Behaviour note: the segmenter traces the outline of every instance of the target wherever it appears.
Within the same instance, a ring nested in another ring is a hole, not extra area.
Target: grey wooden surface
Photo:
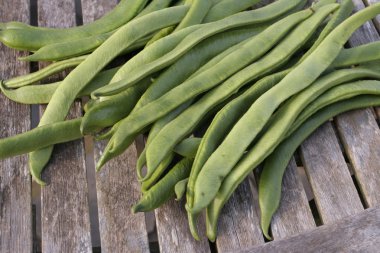
[[[27,163],[26,155],[0,161],[0,252],[32,252],[32,214],[31,191],[31,183]],[[29,106],[17,104],[10,101],[0,94],[0,138],[11,136],[26,131],[30,129],[30,110]],[[6,48],[0,44],[0,56],[1,60],[0,67],[0,79],[4,79],[15,76],[25,74],[29,72],[29,65],[23,62],[17,61],[17,57],[25,55]],[[29,23],[29,2],[24,0],[18,0],[12,1],[0,0],[0,21],[17,20]]]
[[[137,151],[134,143],[124,154],[106,164],[102,170],[96,174],[96,181],[98,202],[99,218],[99,226],[102,252],[149,252],[149,247],[144,214],[132,214],[131,209],[132,205],[136,203],[140,196],[139,184],[136,179],[135,171],[137,156]],[[117,4],[116,0],[111,1],[105,0],[82,0],[83,18],[84,24],[98,18],[110,10]],[[105,142],[97,142],[94,149],[96,162],[99,158],[105,147]]]
[[[380,245],[380,208],[373,208],[364,211],[357,215],[351,216],[333,224],[320,227],[310,232],[306,233],[283,240],[277,241],[260,246],[240,251],[239,253],[247,252],[264,253],[280,252],[305,253],[323,252],[324,253],[347,252],[360,252],[373,253],[378,252]],[[232,252],[237,253],[238,251],[231,251]]]
[[[317,229],[303,185],[294,160],[290,163],[284,177],[283,192],[280,208],[274,217],[271,227],[274,243],[265,243],[259,228],[259,213],[257,198],[257,187],[253,177],[241,185],[223,210],[220,221],[217,243],[210,247],[207,239],[197,242],[192,239],[188,230],[185,212],[182,204],[172,201],[155,212],[159,248],[161,252],[210,252],[214,246],[220,252],[236,251],[258,245],[257,252],[273,252],[305,250],[298,244],[313,243],[315,251],[324,247],[325,252],[356,250],[370,252],[380,246],[379,209],[362,210],[368,207],[379,207],[380,167],[379,107],[377,119],[372,109],[358,110],[337,117],[334,122],[325,124],[304,143],[301,149],[302,162],[311,184],[319,215],[325,225]],[[135,166],[138,152],[134,144],[124,154],[106,165],[101,172],[96,174],[96,195],[88,194],[88,177],[92,174],[94,160],[86,165],[83,140],[56,146],[53,158],[42,177],[50,184],[42,189],[42,252],[91,252],[94,234],[100,238],[102,252],[150,252],[146,220],[144,214],[131,215],[130,208],[140,197],[139,185],[136,179]],[[25,155],[0,162],[0,252],[32,252],[32,241],[31,185]],[[74,4],[75,0],[38,0],[38,25],[55,26],[76,26]],[[0,130],[0,138],[23,132],[30,128],[30,108],[10,102],[0,94],[0,117],[2,124]],[[1,0],[0,18],[5,21],[14,20],[29,22],[29,0],[8,1]],[[7,64],[0,64],[1,78],[28,73],[29,65],[15,60],[19,53],[0,45],[0,54]],[[116,4],[118,0],[81,0],[83,22],[87,23],[102,16]],[[379,18],[367,24],[350,39],[349,46],[355,46],[379,39]],[[90,209],[96,208],[96,203],[89,206],[88,199],[96,198],[98,205],[98,217],[93,218],[92,223],[98,219],[99,230],[90,234]],[[99,142],[94,145],[94,154],[89,154],[86,161],[98,159],[104,147],[104,143]],[[81,102],[75,102],[69,117],[81,117]],[[354,177],[360,188],[355,186],[347,166],[352,167]],[[363,1],[354,0],[357,10],[364,7]],[[366,5],[375,3],[379,0],[363,0]],[[359,194],[364,198],[364,208],[360,200]],[[336,125],[337,133],[332,127]]]
[[[92,252],[92,245],[90,233],[90,227],[88,201],[88,193],[86,177],[86,169],[84,159],[84,151],[83,140],[73,142],[55,146],[52,158],[45,170],[43,174],[43,178],[49,184],[41,189],[41,206],[42,248],[42,252]],[[71,27],[77,25],[75,16],[76,14],[74,1],[62,1],[38,0],[38,23],[40,26],[57,27]],[[76,118],[81,116],[81,104],[77,101],[70,112],[69,117]],[[43,113],[43,106],[40,111]]]

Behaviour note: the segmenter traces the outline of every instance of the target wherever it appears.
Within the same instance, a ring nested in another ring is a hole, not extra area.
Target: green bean
[[[193,212],[198,212],[209,204],[219,191],[223,197],[222,204],[226,200],[237,186],[252,169],[254,163],[261,157],[256,154],[248,153],[232,171],[232,168],[238,161],[245,150],[251,142],[261,130],[275,110],[283,101],[307,87],[323,73],[335,59],[341,50],[344,44],[355,30],[367,20],[377,15],[380,10],[380,3],[367,8],[350,17],[329,34],[316,50],[283,79],[280,83],[260,97],[251,107],[245,115],[239,120],[223,142],[208,160],[205,164],[197,179],[195,191]],[[201,185],[204,177],[209,177],[214,179],[207,189]],[[228,150],[233,150],[233,152],[228,152]],[[235,142],[238,138],[239,142]]]
[[[146,4],[147,0],[123,0],[110,12],[94,22],[81,26],[59,29],[54,28],[48,29],[40,29],[36,28],[32,29],[12,29],[0,31],[0,41],[6,45],[12,48],[23,50],[35,51],[44,46],[50,44],[65,42],[90,36],[109,32],[125,24],[138,14],[138,13]]]
[[[256,83],[240,96],[233,100],[220,110],[213,120],[202,139],[193,164],[188,183],[186,197],[187,199],[186,208],[191,208],[193,203],[194,189],[195,180],[205,162],[212,153],[222,141],[224,137],[233,126],[236,121],[242,116],[253,102],[266,91],[279,82],[291,70],[286,70],[265,77]],[[188,217],[190,230],[194,238],[199,238],[196,225],[197,215],[192,214],[189,212]]]
[[[362,64],[365,63],[378,60],[380,59],[380,41],[370,43],[366,44],[356,47],[347,49],[343,49],[341,53],[339,55],[335,60],[333,64],[333,67],[345,67]]]
[[[155,61],[148,64],[143,67],[130,72],[127,78],[104,87],[93,93],[94,97],[111,95],[119,92],[127,88],[136,84],[140,80],[146,76],[151,74],[164,68],[171,64],[194,46],[203,40],[215,34],[246,25],[260,24],[277,18],[297,7],[301,3],[306,1],[304,0],[280,0],[259,9],[247,12],[239,13],[222,20],[204,25],[199,29],[190,34],[169,53]]]
[[[169,7],[172,0],[153,0],[135,17],[137,18],[153,12],[156,11]]]
[[[146,192],[158,182],[164,173],[165,173],[172,162],[174,158],[175,154],[174,153],[170,153],[160,164],[157,169],[152,175],[149,179],[146,180],[141,182],[141,188],[142,192]],[[143,177],[142,173],[141,175],[137,175],[140,177]]]
[[[69,68],[74,67],[75,67],[85,60],[88,56],[80,56],[82,57],[78,57],[58,62],[53,63],[42,69],[33,73],[17,77],[12,78],[4,81],[4,86],[7,88],[17,88],[28,85],[33,84],[44,79],[45,78]]]
[[[184,179],[189,175],[192,163],[192,159],[185,158],[179,162],[170,170],[168,174],[164,177],[148,191],[144,194],[142,198],[137,204],[133,206],[132,210],[134,213],[139,212],[145,212],[153,210],[158,207],[165,203],[168,199],[174,195],[174,188],[176,184],[180,181]]]
[[[350,36],[361,24],[377,15],[380,10],[380,4],[375,4],[353,15],[336,28],[305,61],[298,66],[277,85],[275,87],[281,87],[281,85],[286,83],[288,91],[292,85],[299,86],[301,82],[304,89],[303,84],[313,82],[314,78],[326,69],[331,63],[337,55],[343,46],[345,42]],[[268,155],[257,154],[249,151],[224,180],[215,198],[209,206],[207,212],[210,220],[216,221],[221,209],[238,185],[262,160],[262,156]],[[270,94],[272,104],[275,97],[276,99],[281,92],[276,92],[276,97],[270,91],[263,95]],[[306,79],[305,75],[309,76]]]
[[[292,126],[292,128],[298,128],[308,118],[323,107],[335,102],[355,96],[362,94],[372,94],[371,91],[377,92],[376,87],[379,83],[375,81],[359,81],[357,82],[339,86],[326,92],[323,97],[317,101],[312,102],[306,109],[302,111],[302,112]],[[378,76],[373,75],[372,78],[378,78]],[[372,87],[375,86],[375,88]]]
[[[309,118],[297,129],[286,138],[281,143],[265,160],[264,167],[260,177],[259,186],[259,201],[261,213],[261,227],[265,236],[269,239],[268,229],[270,225],[270,222],[280,203],[281,195],[281,186],[283,175],[290,160],[295,151],[307,137],[325,122],[339,114],[350,110],[380,105],[380,97],[372,95],[362,95],[332,104],[320,110]]]
[[[247,8],[251,7],[260,1],[258,0],[242,0],[238,1],[232,0],[223,0],[225,1],[221,1],[213,6],[207,14],[205,18],[204,19],[204,23],[213,22],[227,17],[231,15],[247,9]]]
[[[178,25],[175,29],[175,31],[178,31],[182,29],[193,25],[200,24],[201,24],[203,20],[207,14],[212,5],[212,1],[210,0],[190,0],[191,4],[190,10],[189,11],[184,18]]]
[[[143,66],[158,59],[173,50],[186,36],[200,28],[200,26],[192,26],[172,34],[162,39],[157,41],[150,46],[146,48],[124,64],[120,69],[115,75],[111,82],[119,81],[128,76],[129,72],[135,69]]]
[[[51,123],[63,120],[66,116],[73,102],[79,93],[94,77],[101,70],[111,61],[137,40],[158,29],[164,27],[177,23],[183,18],[189,7],[182,6],[169,8],[146,15],[138,19],[133,20],[121,28],[99,47],[68,75],[57,89],[45,111],[40,121],[40,125]],[[32,170],[41,171],[48,161],[52,152],[52,148],[47,148],[31,153],[29,157],[29,165]]]
[[[352,0],[342,0],[340,6],[340,8],[334,13],[332,18],[327,24],[318,37],[306,54],[304,54],[300,61],[301,62],[305,59],[317,48],[330,32],[334,29],[346,19],[350,16],[354,8],[354,4],[353,4]],[[318,7],[327,3],[331,2],[331,1],[320,1],[314,5]]]
[[[185,179],[184,179],[180,181],[176,184],[174,189],[176,197],[176,200],[179,201],[182,199],[186,192],[187,182],[188,184],[188,178],[187,178]]]
[[[147,88],[151,84],[150,77],[142,81],[143,83],[137,86],[122,92],[119,94],[112,96],[112,98],[104,101],[100,101],[95,105],[84,115],[81,126],[81,132],[85,135],[90,134],[94,134],[98,132],[107,127],[112,126],[119,121],[127,116],[133,109],[140,98]]]
[[[31,130],[18,135],[2,139],[0,139],[0,159],[4,159],[6,158],[23,154],[36,150],[55,144],[72,141],[81,138],[82,134],[80,133],[79,129],[81,118],[71,120],[50,124],[35,128]],[[37,171],[33,171],[32,175],[34,180],[41,185],[45,184],[40,178],[40,174],[37,173]]]
[[[262,31],[262,28],[257,28],[255,29],[239,29],[216,35],[209,38],[197,45],[183,56],[166,70],[157,78],[140,99],[134,110],[136,110],[155,100],[186,80],[196,71],[213,57],[217,55],[232,46]]]
[[[46,104],[50,102],[51,98],[61,82],[50,83],[48,84],[30,85],[22,87],[15,89],[9,89],[0,82],[0,89],[3,94],[8,98],[16,102],[26,104]],[[78,94],[77,98],[88,96],[92,93],[91,92],[107,84],[112,78],[119,68],[115,68],[101,72]]]
[[[169,26],[171,27],[164,28],[159,31],[156,33],[154,35],[147,43],[145,47],[147,47],[154,43],[155,42],[169,35],[175,30],[175,26]]]
[[[140,181],[144,181],[149,180],[149,178],[142,176],[142,168],[146,163],[146,150],[147,146],[149,146],[151,142],[157,135],[165,125],[176,117],[181,113],[189,106],[191,105],[192,101],[188,101],[187,103],[183,104],[165,116],[156,121],[153,125],[149,133],[148,139],[144,149],[140,156],[139,160],[140,160],[138,164],[137,165],[137,174],[138,178]],[[152,176],[153,180],[158,177],[163,173],[162,166],[162,162],[158,167],[158,168],[162,168],[153,172]]]
[[[178,106],[204,92],[208,90],[233,74],[237,71],[262,55],[271,48],[278,36],[272,36],[272,27],[276,27],[280,24],[286,25],[287,21],[295,19],[299,22],[303,19],[307,18],[310,14],[311,10],[307,10],[291,16],[284,21],[280,21],[271,27],[251,39],[258,42],[253,43],[253,48],[249,48],[248,52],[244,50],[245,55],[237,54],[230,59],[224,59],[211,69],[200,74],[192,79],[186,81],[158,99],[150,103],[131,114],[127,118],[123,120],[118,131],[116,131],[107,146],[103,156],[96,167],[100,168],[105,162],[123,152],[132,142],[131,136],[143,128],[171,111]],[[148,157],[148,170],[154,170],[155,167],[150,167]],[[231,60],[237,63],[230,66]]]
[[[325,18],[337,6],[334,4],[321,9],[308,19],[295,28],[288,37],[270,52],[262,59],[252,64],[234,75],[213,90],[204,95],[201,99],[164,128],[147,149],[147,158],[148,170],[155,167],[165,154],[182,138],[190,132],[194,126],[203,116],[208,110],[238,91],[241,87],[254,79],[267,73],[287,61],[314,32],[319,25]],[[263,40],[269,48],[287,34],[291,29],[310,15],[311,10],[300,12],[280,21],[257,36],[258,38],[267,31],[268,39]],[[241,54],[236,54],[237,58],[240,62],[244,54],[247,55],[249,51],[253,50],[254,46],[262,46],[255,42],[253,37],[252,43],[245,44],[246,48],[241,48]],[[305,17],[299,15],[309,13]],[[271,38],[273,43],[269,42]],[[161,147],[158,153],[158,147]],[[227,67],[231,67],[226,64]]]
[[[195,158],[196,153],[198,149],[199,145],[201,141],[201,138],[200,138],[190,137],[192,138],[188,138],[179,143],[173,150],[176,153],[184,157],[189,158]]]

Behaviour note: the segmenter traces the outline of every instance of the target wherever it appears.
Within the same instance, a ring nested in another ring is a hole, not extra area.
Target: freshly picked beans
[[[199,239],[196,223],[201,212],[205,211],[207,237],[212,241],[216,240],[218,219],[222,209],[240,183],[259,165],[264,166],[258,183],[262,233],[270,240],[269,227],[273,216],[280,205],[282,180],[288,163],[298,146],[319,126],[330,118],[348,110],[380,105],[380,41],[374,42],[354,48],[344,48],[345,43],[355,31],[367,21],[380,14],[380,3],[372,5],[352,15],[353,5],[352,0],[319,0],[305,8],[307,0],[279,0],[258,9],[246,10],[260,1],[202,0],[173,1],[169,0],[122,0],[111,12],[93,23],[75,28],[61,29],[35,27],[15,21],[0,24],[0,41],[9,47],[35,53],[19,60],[55,62],[33,73],[0,81],[0,90],[9,99],[26,104],[48,104],[37,128],[21,134],[0,139],[0,159],[29,153],[30,174],[37,183],[45,185],[41,175],[50,158],[54,145],[75,140],[91,134],[95,139],[107,139],[108,143],[97,164],[97,171],[110,160],[124,152],[141,133],[147,135],[145,146],[137,161],[136,178],[141,186],[142,197],[132,208],[132,212],[147,212],[160,207],[171,198],[181,199],[186,196],[186,208],[190,231],[195,239]],[[74,100],[89,95],[83,117],[65,121]],[[40,84],[56,73],[69,70],[69,74],[60,82]],[[117,57],[122,58],[122,64],[110,63]]]

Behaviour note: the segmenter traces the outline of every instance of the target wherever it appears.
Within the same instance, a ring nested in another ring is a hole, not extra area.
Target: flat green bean
[[[22,87],[15,89],[9,89],[0,82],[0,89],[3,94],[8,98],[16,102],[26,104],[45,104],[49,103],[54,93],[57,89],[61,82],[57,82],[48,84],[30,85]],[[100,72],[87,86],[78,94],[77,98],[88,96],[92,93],[91,92],[109,83],[113,76],[119,68],[115,68]]]
[[[121,28],[91,54],[65,78],[61,85],[57,88],[40,121],[40,125],[52,123],[63,120],[66,116],[73,102],[79,93],[102,69],[127,48],[139,39],[151,33],[152,31],[178,23],[188,11],[188,7],[184,6],[163,9],[134,20],[133,20]],[[47,148],[31,153],[29,157],[29,165],[31,170],[42,171],[49,159],[52,151],[52,148]]]
[[[113,10],[99,19],[91,23],[76,27],[57,29],[59,28],[41,29],[36,28],[30,29],[27,28],[23,29],[9,29],[0,31],[0,41],[9,47],[22,50],[34,51],[46,45],[56,43],[67,42],[76,39],[80,39],[94,35],[106,33],[122,26],[135,17],[146,4],[147,0],[122,0]]]
[[[227,17],[231,15],[247,9],[247,8],[251,7],[260,1],[261,0],[242,0],[238,1],[232,0],[225,0],[219,2],[212,7],[204,19],[204,23],[213,22]]]
[[[174,31],[178,31],[182,29],[193,25],[200,24],[201,24],[203,20],[207,14],[212,5],[212,1],[210,0],[191,0],[191,6],[189,11],[184,18],[178,25],[175,29]]]
[[[78,66],[81,63],[88,57],[86,56],[80,56],[82,57],[78,57],[58,62],[53,63],[42,69],[38,71],[25,75],[12,78],[4,81],[4,86],[7,88],[17,88],[28,85],[37,83],[37,82],[42,80],[52,75],[60,72],[64,70],[69,68]]]
[[[214,89],[203,96],[198,102],[193,105],[173,121],[168,124],[153,141],[147,149],[147,160],[148,168],[154,168],[166,153],[180,140],[186,135],[193,130],[194,125],[204,116],[207,111],[236,92],[247,83],[267,73],[286,62],[312,35],[319,25],[336,6],[335,4],[322,8],[309,18],[304,21],[309,15],[303,16],[301,14],[311,13],[311,10],[302,11],[280,21],[270,27],[257,36],[257,39],[266,32],[269,39],[264,39],[265,43],[269,48],[291,31],[291,33],[284,40],[261,59],[248,66],[231,77]],[[243,55],[247,55],[249,51],[253,50],[254,46],[262,46],[255,42],[253,37],[252,43],[245,44],[246,48],[242,48],[240,54],[234,54],[242,62]],[[302,21],[293,31],[290,30]],[[157,153],[159,145],[162,148]],[[231,68],[227,63],[227,67]]]
[[[347,67],[361,64],[373,61],[380,60],[380,41],[370,43],[366,44],[356,47],[347,49],[343,49],[332,65],[332,67]]]
[[[260,9],[239,13],[222,20],[202,25],[201,28],[190,34],[185,38],[169,53],[155,61],[150,63],[141,68],[135,70],[128,74],[128,78],[119,81],[102,88],[92,94],[95,97],[112,95],[136,84],[140,80],[146,76],[158,71],[166,67],[175,61],[194,46],[210,36],[235,28],[243,26],[263,23],[277,18],[297,7],[299,4],[305,2],[305,0],[279,0]]]
[[[82,138],[82,135],[79,128],[81,122],[81,118],[71,120],[50,124],[35,128],[29,131],[13,136],[6,138],[0,139],[0,159],[4,159],[6,158],[23,154],[49,146],[55,144],[76,140]],[[45,183],[40,179],[42,175],[38,174],[32,173],[33,178],[38,184],[44,185]]]
[[[132,142],[131,136],[142,129],[149,124],[162,117],[180,105],[213,87],[240,69],[261,56],[275,43],[276,37],[268,37],[272,30],[268,28],[266,33],[265,31],[252,38],[258,42],[253,44],[255,49],[251,48],[245,55],[233,55],[232,60],[237,64],[231,65],[231,61],[224,59],[211,69],[206,71],[195,77],[184,82],[156,100],[150,103],[131,114],[127,118],[123,120],[118,131],[116,131],[107,146],[102,158],[98,163],[97,167],[100,168],[105,162],[123,152]],[[310,14],[310,10],[308,10],[292,15],[288,20],[297,17],[297,19],[306,19]],[[149,170],[149,159],[148,161],[148,172]],[[278,22],[282,24],[283,20]],[[154,170],[154,165],[151,169]]]
[[[174,153],[170,153],[160,164],[150,178],[146,180],[141,182],[141,188],[142,192],[146,192],[147,191],[155,185],[160,179],[164,173],[165,173],[172,162],[174,158],[175,154]],[[143,177],[144,175],[140,174],[142,175],[138,175],[139,177]]]
[[[142,198],[137,204],[133,206],[132,210],[134,213],[139,212],[146,212],[154,209],[160,206],[164,203],[171,197],[175,194],[174,189],[175,185],[180,181],[184,179],[189,175],[191,168],[192,163],[192,159],[185,158],[179,162],[156,184],[148,191],[144,194]]]
[[[153,0],[135,17],[137,18],[153,12],[156,11],[169,7],[172,0]]]
[[[188,178],[187,178],[185,179],[184,179],[180,181],[176,184],[174,189],[176,197],[176,200],[179,201],[182,199],[186,192],[187,182],[188,184]]]
[[[198,212],[209,204],[216,195],[223,196],[223,200],[213,200],[223,204],[232,193],[237,186],[255,166],[252,166],[259,157],[255,154],[249,152],[235,167],[235,165],[245,150],[251,142],[261,130],[269,119],[272,114],[283,101],[307,87],[323,73],[335,59],[352,33],[366,21],[376,16],[380,10],[380,3],[367,8],[353,15],[331,32],[313,52],[278,84],[267,92],[257,100],[243,117],[239,120],[223,142],[205,164],[197,179],[199,190],[195,192],[193,211]],[[208,182],[209,187],[206,189],[201,186],[203,176],[209,176],[214,179],[212,183]],[[223,170],[220,170],[220,164],[222,164]],[[228,150],[233,150],[233,152],[228,152]],[[227,156],[229,161],[225,161]],[[235,142],[238,138],[239,142]]]
[[[380,4],[375,4],[355,14],[346,20],[330,33],[315,51],[303,62],[299,65],[278,84],[272,90],[285,84],[286,84],[288,90],[290,89],[289,82],[297,87],[302,84],[301,90],[303,88],[313,81],[330,65],[339,53],[344,44],[355,30],[368,20],[376,16],[380,11]],[[239,163],[235,167],[224,180],[215,198],[207,209],[208,216],[210,216],[210,220],[216,221],[221,209],[236,188],[253,169],[258,165],[258,161],[262,161],[262,155],[257,154],[249,151]],[[266,92],[272,97],[271,102],[272,104],[281,92],[276,92],[275,94]],[[307,85],[303,86],[306,81]]]
[[[184,157],[189,158],[195,158],[199,145],[201,141],[201,138],[190,137],[190,138],[185,139],[176,146],[173,150],[176,153]]]

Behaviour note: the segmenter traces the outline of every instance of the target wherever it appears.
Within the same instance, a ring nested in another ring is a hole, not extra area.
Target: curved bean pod
[[[141,188],[142,192],[146,192],[158,182],[164,173],[165,173],[172,162],[174,158],[174,153],[170,153],[160,164],[154,172],[149,179],[146,180],[141,183]],[[145,175],[138,175],[139,177],[143,177]]]
[[[42,69],[38,71],[25,75],[16,77],[6,80],[3,82],[5,87],[8,88],[17,88],[28,85],[33,84],[46,78],[52,75],[60,72],[64,70],[69,68],[78,66],[81,63],[88,57],[86,56],[80,56],[82,57],[78,57],[58,62],[53,63]]]
[[[185,179],[184,179],[180,181],[176,184],[174,189],[177,202],[178,201],[180,201],[182,199],[186,192],[187,182],[188,184],[188,178],[187,178]]]
[[[197,177],[205,162],[222,141],[234,124],[246,111],[253,102],[261,95],[280,81],[291,70],[285,70],[266,77],[257,82],[240,96],[233,100],[220,110],[213,120],[202,139],[195,158],[189,178],[189,181],[187,185],[186,198],[186,209],[192,207],[193,203],[194,189],[194,185]],[[197,214],[193,214],[189,212],[188,215],[188,219],[190,230],[194,238],[199,238],[197,230]]]
[[[35,128],[27,132],[10,137],[2,139],[0,139],[0,159],[4,159],[6,158],[23,154],[49,146],[55,144],[67,142],[79,139],[82,137],[79,127],[81,122],[81,118],[78,119],[70,120],[47,125]],[[40,178],[41,171],[32,171],[32,175],[34,180],[41,185],[46,185]]]
[[[275,44],[276,37],[272,36],[272,29],[268,29],[254,37],[251,42],[257,42],[252,43],[254,47],[244,51],[245,54],[233,54],[230,59],[225,58],[212,68],[191,79],[184,82],[156,100],[141,108],[121,122],[120,131],[116,131],[107,146],[102,158],[98,163],[97,167],[100,168],[107,161],[118,155],[128,147],[132,141],[131,136],[149,124],[155,121],[168,113],[178,106],[213,87],[240,69],[261,56]],[[286,21],[294,19],[300,20],[307,18],[310,14],[311,10],[308,10],[289,16]],[[149,157],[148,159],[148,169],[154,170],[155,166],[149,166]],[[238,63],[230,66],[230,61]],[[278,24],[285,24],[284,21],[279,21]]]
[[[160,75],[146,91],[139,101],[134,110],[136,110],[155,100],[163,95],[186,80],[203,65],[209,61],[214,56],[219,54],[232,46],[261,32],[261,27],[256,29],[239,29],[216,35],[209,38],[197,45],[183,56]]]
[[[112,98],[104,101],[100,101],[91,107],[91,109],[84,115],[81,126],[81,132],[85,135],[90,134],[94,134],[98,132],[107,127],[112,126],[119,121],[126,117],[133,109],[140,98],[147,88],[151,83],[150,78],[148,78],[144,80],[143,79],[142,84],[122,92],[119,94],[112,96]]]
[[[184,157],[188,158],[192,158],[194,159],[201,141],[201,138],[190,137],[190,138],[185,139],[176,146],[173,150],[176,153]]]
[[[151,74],[164,68],[171,64],[194,46],[212,35],[231,29],[243,26],[263,23],[277,18],[297,7],[301,3],[306,1],[303,0],[280,0],[259,9],[247,12],[239,13],[222,20],[203,25],[201,28],[190,34],[169,53],[153,62],[128,74],[128,78],[104,87],[93,93],[94,97],[111,95],[119,92],[127,88],[136,84],[140,80],[146,76]]]
[[[290,160],[296,150],[307,137],[325,122],[339,114],[350,110],[380,105],[380,97],[372,95],[362,95],[342,101],[334,103],[322,109],[314,114],[309,118],[297,129],[286,138],[281,143],[265,160],[264,167],[260,177],[259,186],[259,202],[261,213],[261,227],[264,234],[269,240],[270,238],[268,231],[272,217],[279,207],[281,196],[281,188],[283,176]]]
[[[244,116],[239,120],[226,138],[205,164],[197,180],[200,191],[195,192],[193,212],[198,212],[209,204],[216,195],[224,197],[218,202],[224,204],[237,186],[249,173],[254,167],[258,158],[257,154],[249,153],[235,166],[241,155],[267,122],[272,114],[283,101],[307,87],[323,73],[335,59],[342,49],[344,44],[355,30],[368,20],[376,16],[380,11],[380,4],[375,4],[353,15],[341,24],[325,38],[317,49],[291,72],[278,84],[262,96],[255,102]],[[201,175],[215,179],[208,189],[202,189],[201,183],[202,179]],[[239,143],[234,141],[238,135]],[[223,170],[219,170],[222,163]],[[233,153],[227,151],[234,150]],[[227,156],[229,161],[225,161]]]
[[[0,89],[3,94],[8,98],[16,102],[26,104],[46,104],[50,102],[51,98],[58,87],[63,82],[49,83],[51,84],[30,85],[22,87],[15,89],[9,89],[0,82]],[[90,96],[91,92],[109,83],[113,76],[119,68],[115,68],[101,72],[78,94],[77,98],[85,96]]]
[[[250,7],[251,7],[260,1],[261,0],[242,0],[238,1],[232,0],[225,0],[219,2],[213,6],[212,7],[205,17],[203,22],[206,23],[217,21],[239,12],[245,10]]]
[[[192,130],[193,126],[204,116],[207,111],[222,101],[238,91],[241,87],[254,79],[267,73],[284,63],[311,37],[319,25],[336,6],[335,4],[321,9],[294,29],[284,40],[261,59],[242,70],[231,77],[223,83],[203,96],[201,99],[164,128],[147,149],[147,158],[148,168],[153,168],[168,151],[172,149],[174,145]],[[257,36],[258,38],[268,31],[268,38],[272,39],[273,43],[268,39],[263,40],[269,48],[287,34],[291,29],[310,15],[312,11],[307,10],[292,15],[274,24]],[[242,48],[241,53],[238,58],[242,59],[243,55],[247,55],[250,50],[254,51],[255,46],[263,46],[256,43],[246,43],[246,49]],[[309,15],[303,16],[301,14],[309,13]],[[161,147],[158,153],[158,147]],[[195,183],[195,191],[197,187]],[[255,38],[251,40],[254,42]]]
[[[172,0],[154,0],[146,6],[136,17],[137,18],[153,12],[156,11],[169,7]]]
[[[163,204],[171,197],[174,195],[174,188],[177,183],[182,180],[186,178],[190,172],[191,167],[192,163],[192,159],[187,159],[185,158],[178,163],[170,170],[168,174],[164,177],[148,191],[144,194],[142,198],[137,204],[133,206],[132,210],[134,213],[139,212],[145,212],[156,209]]]
[[[299,65],[277,85],[272,90],[283,85],[288,82],[295,86],[302,85],[301,89],[310,83],[333,62],[337,55],[353,32],[365,22],[380,13],[380,4],[375,4],[353,15],[341,24],[331,33],[327,37],[313,53],[303,62]],[[211,220],[215,221],[217,218],[223,206],[236,188],[255,167],[257,164],[257,160],[261,160],[261,157],[257,157],[256,153],[248,152],[245,156],[235,167],[231,172],[224,180],[215,198],[207,209],[208,216],[212,217]],[[304,76],[308,74],[308,78]],[[289,86],[286,87],[289,91]],[[273,98],[272,94],[269,95]]]
[[[40,125],[61,121],[65,118],[73,102],[81,90],[111,61],[131,45],[139,39],[162,27],[166,27],[179,22],[188,11],[188,7],[184,6],[169,8],[146,15],[138,19],[133,20],[121,28],[99,47],[68,75],[57,89],[40,121]],[[31,153],[29,157],[29,165],[32,170],[42,171],[42,169],[47,163],[52,152],[52,148],[47,148]]]
[[[147,0],[123,0],[110,12],[94,22],[85,25],[69,28],[64,28],[60,29],[56,28],[47,28],[41,29],[37,28],[29,29],[12,29],[0,31],[0,41],[9,47],[22,50],[34,51],[46,45],[51,44],[65,42],[90,36],[109,32],[125,24],[138,14],[138,13],[146,4]]]
[[[356,47],[347,49],[343,49],[332,65],[332,67],[347,67],[355,65],[357,65],[374,61],[380,60],[380,41],[370,43],[366,44]]]
[[[178,31],[182,29],[193,25],[200,24],[201,24],[203,20],[207,14],[212,5],[212,1],[210,0],[190,0],[191,4],[189,11],[184,18],[178,25],[175,29],[174,31]]]

